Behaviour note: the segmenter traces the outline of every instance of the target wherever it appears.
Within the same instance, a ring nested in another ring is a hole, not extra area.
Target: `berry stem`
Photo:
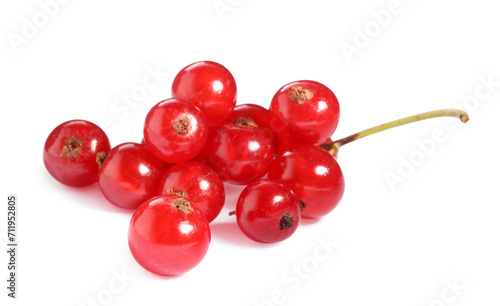
[[[426,112],[403,118],[379,125],[362,131],[351,135],[341,139],[323,144],[321,147],[326,150],[331,154],[334,155],[338,154],[339,148],[342,146],[351,142],[365,137],[385,130],[411,123],[427,119],[439,117],[454,117],[460,119],[464,124],[470,119],[467,113],[460,110],[454,109],[441,109],[443,110],[438,110]]]

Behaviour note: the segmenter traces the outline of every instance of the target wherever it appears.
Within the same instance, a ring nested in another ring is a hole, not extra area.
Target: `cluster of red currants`
[[[77,187],[97,183],[105,198],[116,206],[135,210],[129,226],[128,241],[132,255],[141,266],[154,273],[162,275],[179,275],[195,267],[205,256],[211,240],[209,223],[219,215],[225,202],[224,182],[248,186],[240,193],[235,213],[238,226],[245,235],[258,242],[271,243],[282,241],[294,233],[302,218],[319,218],[329,213],[337,206],[344,192],[344,178],[336,159],[338,148],[343,144],[390,127],[437,116],[434,112],[421,114],[413,119],[403,118],[401,122],[364,131],[334,142],[329,139],[337,127],[339,116],[339,103],[333,92],[323,84],[309,80],[289,83],[278,90],[272,99],[269,110],[255,104],[243,104],[236,106],[237,88],[232,74],[223,66],[215,62],[201,61],[183,68],[175,77],[172,87],[172,98],[159,102],[146,115],[143,143],[123,143],[112,148],[104,131],[94,124],[84,120],[74,120],[63,123],[53,130],[46,141],[44,151],[44,163],[50,174],[61,183]],[[458,115],[448,113],[439,115]]]

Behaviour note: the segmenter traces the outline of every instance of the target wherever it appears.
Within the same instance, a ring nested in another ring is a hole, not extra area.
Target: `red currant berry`
[[[274,96],[271,103],[269,111],[270,119],[270,126],[274,133],[280,138],[292,144],[316,144],[331,136],[334,132],[337,126],[339,119],[339,106],[337,98],[331,90],[323,84],[313,81],[296,81],[283,86]]]
[[[132,216],[129,227],[128,242],[131,253],[137,262],[145,269],[156,274],[169,276],[180,275],[192,269],[201,262],[208,250],[211,238],[209,225],[202,213],[187,200],[175,195],[163,195],[151,199],[143,203]]]
[[[201,61],[192,64],[182,69],[176,76],[173,82],[172,89],[172,97],[184,100],[194,104],[205,114],[209,125],[215,125],[220,123],[226,119],[231,113],[236,103],[237,92],[236,83],[231,73],[223,66],[217,63],[209,61]]]
[[[307,218],[319,218],[331,212],[337,205],[341,199],[344,191],[345,184],[342,172],[337,162],[329,153],[318,147],[311,145],[305,145],[292,148],[280,153],[273,162],[269,170],[268,177],[272,179],[280,180],[287,184],[298,197],[303,207],[302,213],[302,217]]]
[[[111,203],[119,207],[130,209],[135,209],[143,202],[159,194],[158,187],[164,172],[164,164],[150,153],[145,146],[135,143],[124,143],[117,146],[112,149],[99,170],[97,183],[103,194]]]
[[[174,194],[187,199],[203,213],[208,222],[213,221],[218,215],[224,206],[225,198],[225,192],[223,183],[215,171],[208,166],[197,162],[184,162],[172,166],[164,175],[160,184],[161,194]]]
[[[245,118],[241,118],[230,124],[223,124],[214,128],[210,135],[203,152],[209,165],[221,176],[224,181],[235,184],[245,185],[258,179],[266,174],[273,158],[274,152],[271,136],[263,130],[257,127],[251,119]]]
[[[103,159],[110,149],[110,144],[107,136],[103,130],[93,123],[83,120],[72,120],[63,123],[56,127],[49,135],[45,143],[43,157],[45,166],[48,171],[55,179],[64,184],[69,186],[78,187],[86,186],[95,183],[97,179],[97,174]]]
[[[273,180],[258,180],[248,185],[242,192],[239,197],[236,208],[236,216],[238,225],[244,234],[253,240],[266,243],[273,243],[285,240],[293,234],[299,225],[301,213],[301,207],[298,197],[286,186],[281,182]]]
[[[202,150],[208,135],[208,130],[205,117],[199,109],[191,104],[177,99],[167,99],[156,104],[149,112],[145,120],[144,133],[144,142],[153,155],[164,162],[171,163],[176,163],[190,160],[198,155]]]
[[[273,145],[276,151],[280,146],[280,139],[274,135],[270,127],[269,118],[269,111],[265,108],[259,105],[253,104],[242,104],[236,106],[231,114],[224,122],[227,123],[233,123],[236,119],[241,118],[250,118],[255,122],[258,127],[269,133],[273,140]]]

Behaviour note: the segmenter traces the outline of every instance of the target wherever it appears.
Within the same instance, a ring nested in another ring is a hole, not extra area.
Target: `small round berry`
[[[236,119],[241,118],[250,118],[255,122],[257,126],[267,132],[272,137],[274,149],[277,151],[281,146],[280,139],[274,135],[270,127],[269,116],[269,111],[265,108],[259,105],[253,104],[241,104],[236,106],[231,114],[223,123],[233,123]]]
[[[206,158],[207,163],[219,174],[224,181],[234,184],[245,185],[263,177],[267,172],[272,161],[274,150],[271,135],[258,127],[250,118],[240,118],[231,124],[223,124],[215,127],[211,132],[203,152]]]
[[[334,132],[337,126],[339,119],[339,104],[337,99],[333,92],[323,84],[313,81],[298,81],[287,84],[277,91],[272,100],[269,111],[270,119],[270,126],[274,133],[281,139],[292,144],[316,144],[331,136]]]
[[[319,218],[327,214],[333,210],[341,200],[345,186],[344,178],[341,170],[336,160],[329,153],[318,147],[311,145],[303,145],[287,149],[279,154],[272,163],[268,175],[269,178],[279,180],[287,184],[300,200],[303,209],[301,216],[304,218]]]
[[[204,257],[208,250],[211,238],[209,225],[202,213],[188,200],[175,195],[163,195],[151,199],[143,203],[132,216],[129,227],[128,242],[130,250],[135,260],[145,269],[156,274],[168,276],[180,275],[190,270],[199,264]]]
[[[264,179],[249,184],[242,192],[239,197],[236,208],[236,216],[238,225],[245,235],[255,241],[266,243],[273,243],[285,240],[293,234],[299,225],[301,213],[301,209],[299,200],[295,194],[286,186],[281,182],[273,180]]]
[[[171,163],[177,163],[190,160],[195,157],[202,151],[208,135],[208,129],[205,117],[199,109],[190,103],[176,99],[167,99],[156,104],[149,112],[146,118],[144,128],[144,142],[153,155],[164,162]]]
[[[110,149],[110,144],[107,136],[103,130],[96,125],[88,121],[82,120],[72,120],[63,123],[56,127],[49,135],[45,143],[43,155],[44,164],[49,173],[57,180],[66,185],[74,187],[83,187],[95,183],[97,179],[97,174],[103,159]]]
[[[99,170],[97,183],[100,189],[107,200],[118,207],[130,209],[135,209],[146,200],[158,195],[158,187],[164,172],[164,164],[150,153],[145,146],[135,143],[123,143],[113,148],[107,156]]]
[[[205,164],[190,161],[173,165],[164,175],[160,185],[160,194],[174,194],[186,198],[202,212],[206,218],[208,222],[212,221],[218,216],[224,205],[225,199],[225,192],[223,183],[215,171]]]
[[[224,121],[231,113],[236,104],[237,90],[236,83],[231,73],[225,67],[218,63],[210,61],[200,61],[187,66],[180,71],[176,76],[173,82],[172,89],[172,97],[187,101],[197,106],[205,115],[209,125],[215,125]]]

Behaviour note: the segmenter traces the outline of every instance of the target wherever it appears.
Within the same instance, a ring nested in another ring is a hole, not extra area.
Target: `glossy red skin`
[[[290,237],[295,231],[300,224],[301,211],[299,199],[284,183],[274,180],[265,179],[256,181],[248,185],[242,192],[239,197],[236,208],[236,216],[238,225],[244,234],[251,239],[258,242],[269,243],[274,243],[282,241]],[[287,212],[293,217],[293,224],[288,228],[280,228],[280,220]]]
[[[276,136],[283,140],[292,144],[313,144],[318,143],[331,136],[334,132],[338,124],[340,111],[338,101],[335,95],[329,88],[322,84],[314,81],[305,80],[293,82],[286,85],[279,89],[273,98],[269,110],[270,126]],[[310,90],[314,95],[311,99],[302,104],[296,102],[289,98],[289,93],[293,86],[300,86],[304,89]]]
[[[109,202],[119,207],[129,209],[135,209],[145,201],[159,194],[158,187],[164,172],[164,164],[150,153],[146,147],[140,144],[134,143],[123,143],[113,148],[99,170],[97,183],[103,194]]]
[[[45,143],[43,155],[44,164],[49,173],[57,180],[66,185],[74,187],[83,187],[95,183],[97,179],[97,175],[99,168],[97,161],[97,153],[102,152],[108,153],[110,149],[109,139],[103,130],[96,125],[88,121],[82,120],[72,120],[63,123],[56,127],[49,135]],[[82,142],[81,151],[77,157],[66,157],[61,155],[66,140],[70,139],[73,135]]]
[[[212,132],[209,137],[203,152],[206,158],[207,164],[211,166],[221,177],[225,181],[232,184],[245,185],[263,177],[267,172],[271,163],[274,154],[274,150],[271,137],[263,130],[257,127],[243,127],[232,124],[223,124],[216,127]]]
[[[190,160],[198,155],[202,150],[208,135],[208,131],[206,119],[202,112],[196,107],[191,104],[181,100],[175,99],[167,99],[156,104],[149,112],[146,118],[144,128],[144,141],[149,150],[159,159],[168,163],[177,163]],[[187,134],[183,135],[176,132],[173,126],[176,121],[185,116],[190,119],[191,128]]]
[[[166,276],[173,276],[182,274],[192,269],[201,262],[208,250],[211,238],[209,225],[200,210],[193,206],[193,211],[186,213],[179,210],[171,205],[172,200],[180,198],[174,195],[163,195],[151,199],[143,203],[134,213],[130,222],[128,236],[128,242],[131,253],[137,262],[144,268],[153,273]]]
[[[241,118],[250,118],[256,123],[258,127],[264,130],[269,133],[273,140],[273,145],[276,151],[280,146],[280,138],[276,137],[270,128],[269,119],[269,113],[267,109],[259,105],[253,104],[241,104],[236,106],[231,114],[224,122],[227,123],[233,123],[236,119]]]
[[[165,172],[167,170],[172,166],[175,165],[170,163],[164,162],[163,161],[164,167]],[[144,146],[146,146],[144,139],[145,138],[142,138],[140,144]]]
[[[268,178],[282,181],[290,187],[303,203],[305,207],[302,212],[302,218],[319,218],[331,212],[337,205],[341,199],[344,191],[345,185],[343,174],[336,160],[329,153],[318,147],[311,145],[303,145],[292,148],[280,153],[273,162],[269,170]]]
[[[207,165],[197,162],[184,162],[172,166],[164,175],[160,185],[160,194],[168,194],[169,187],[174,191],[182,191],[184,197],[194,204],[204,215],[208,222],[213,221],[219,214],[224,206],[225,198],[225,192],[223,183],[218,174]]]
[[[231,113],[236,104],[237,92],[236,82],[230,71],[220,64],[209,61],[200,61],[187,66],[180,71],[176,76],[173,82],[172,89],[172,97],[182,99],[194,104],[205,114],[209,125],[215,125],[224,121]]]

